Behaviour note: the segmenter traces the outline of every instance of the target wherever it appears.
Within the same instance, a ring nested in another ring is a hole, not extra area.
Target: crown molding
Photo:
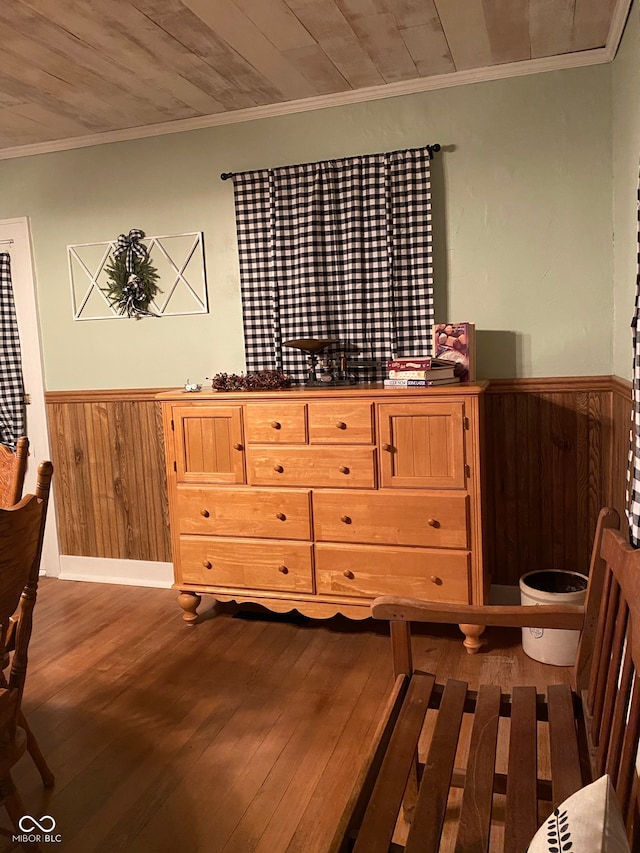
[[[1,149],[0,160],[52,153],[112,143],[129,141],[275,117],[432,91],[459,86],[608,63],[615,58],[633,0],[618,0],[612,18],[606,47],[549,57],[545,57],[393,83],[285,102],[143,126]]]
[[[614,10],[606,43],[605,50],[609,55],[609,61],[613,61],[617,53],[632,4],[633,0],[618,0]]]

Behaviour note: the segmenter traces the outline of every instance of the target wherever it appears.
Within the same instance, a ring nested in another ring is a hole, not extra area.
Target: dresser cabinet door
[[[466,480],[465,469],[463,419],[464,409],[463,402],[450,402],[400,403],[382,403],[378,405],[381,487],[445,489],[464,489]]]
[[[177,482],[191,483],[232,484],[245,482],[243,437],[242,432],[242,410],[240,406],[185,407],[174,407],[172,413],[175,447]]]

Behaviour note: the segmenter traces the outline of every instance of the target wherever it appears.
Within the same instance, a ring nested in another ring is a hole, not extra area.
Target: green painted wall
[[[27,215],[31,221],[43,339],[46,385],[49,390],[177,385],[222,371],[243,369],[243,346],[232,185],[219,179],[219,173],[441,142],[446,150],[433,161],[437,319],[470,320],[477,324],[480,377],[609,374],[612,367],[611,325],[613,277],[611,179],[611,65],[536,75],[148,139],[0,162],[0,218]],[[143,320],[72,321],[66,245],[104,240],[137,226],[151,234],[204,231],[211,314]]]
[[[637,197],[640,150],[640,16],[638,4],[634,2],[620,48],[612,66],[613,142],[613,210],[614,244],[613,328],[612,343],[614,373],[625,378],[632,378],[632,341],[630,323],[633,314],[637,271]]]

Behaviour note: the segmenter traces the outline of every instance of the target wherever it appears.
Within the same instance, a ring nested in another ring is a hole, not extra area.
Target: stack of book
[[[461,380],[455,375],[455,363],[446,360],[432,357],[417,357],[415,358],[400,358],[387,361],[387,377],[384,381],[384,387],[390,388],[415,387],[425,387],[456,383]]]

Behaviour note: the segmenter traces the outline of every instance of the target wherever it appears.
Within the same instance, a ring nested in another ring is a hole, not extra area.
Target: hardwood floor
[[[202,600],[203,620],[192,629],[182,622],[174,591],[79,583],[45,578],[40,585],[25,696],[25,712],[57,780],[53,791],[46,792],[28,755],[21,760],[14,775],[29,815],[52,815],[63,841],[50,848],[70,853],[172,853],[179,850],[212,853],[321,853],[326,850],[392,682],[387,626],[370,620],[360,623],[338,618],[321,622],[223,607],[214,612],[211,599]],[[524,682],[543,685],[569,679],[569,669],[539,665],[521,653],[519,631],[487,632],[488,646],[473,658],[464,653],[458,629],[435,629],[417,634],[415,641],[416,666],[477,683],[479,679],[503,685]],[[5,839],[0,839],[1,852],[20,849]]]

